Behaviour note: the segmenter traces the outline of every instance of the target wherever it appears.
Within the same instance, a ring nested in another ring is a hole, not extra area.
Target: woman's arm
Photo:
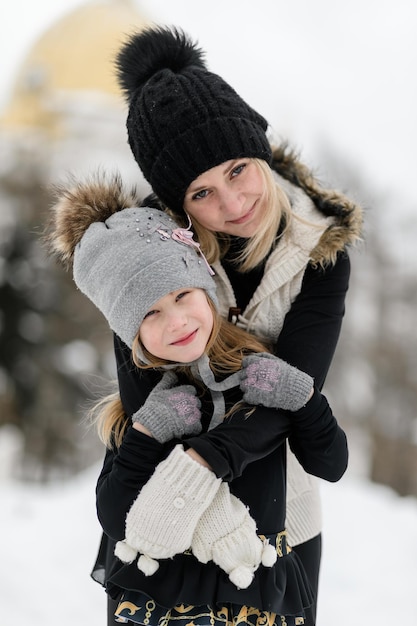
[[[292,432],[289,438],[289,442],[291,449],[306,472],[331,482],[337,482],[346,471],[348,463],[348,447],[346,435],[342,428],[337,423],[336,419],[332,416],[330,408],[325,397],[316,389],[313,398],[306,406],[295,412],[291,413],[292,427]]]
[[[350,270],[350,261],[347,253],[340,253],[334,266],[330,266],[326,269],[307,267],[300,292],[290,309],[285,318],[283,328],[274,347],[274,353],[281,358],[314,378],[316,387],[320,390],[323,385],[335,351],[340,332],[345,309],[345,299],[349,284]]]
[[[213,430],[195,437],[189,437],[181,440],[195,460],[198,454],[218,477],[229,482],[242,475],[247,465],[267,456],[284,443],[288,436],[295,454],[307,472],[330,481],[336,481],[341,477],[347,467],[347,449],[346,438],[333,415],[325,397],[317,389],[309,402],[300,410],[292,413],[264,407],[254,407],[249,415],[250,406],[240,409]],[[149,479],[157,466],[169,453],[179,440],[173,440],[165,445],[130,426],[118,451],[108,451],[97,485],[97,510],[99,519],[105,533],[115,540],[124,539],[126,515],[140,490]]]
[[[345,309],[345,299],[348,288],[350,272],[350,262],[347,253],[340,253],[335,265],[325,269],[308,267],[305,273],[301,291],[286,316],[282,330],[274,348],[274,354],[313,377],[317,388],[321,390],[333,357],[339,336]],[[123,406],[127,415],[131,416],[143,405],[150,392],[160,379],[161,374],[155,371],[138,369],[134,364],[131,357],[131,350],[122,342],[118,336],[114,335],[114,342],[119,388]]]
[[[241,475],[247,465],[268,455],[285,442],[288,437],[293,450],[301,464],[309,473],[329,481],[338,481],[346,470],[348,457],[346,437],[333,415],[325,397],[316,389],[310,401],[299,411],[289,412],[258,406],[248,415],[249,407],[240,409],[214,429],[195,437],[189,437],[184,440],[185,447],[191,448],[199,454],[219,477],[228,482],[232,481]]]
[[[219,477],[229,481],[240,475],[247,464],[267,455],[288,437],[292,448],[306,470],[327,480],[338,480],[347,460],[346,438],[334,419],[324,398],[317,416],[321,426],[313,439],[304,437],[303,432],[311,434],[310,427],[303,431],[297,424],[307,427],[312,422],[310,412],[314,398],[299,413],[289,415],[257,406],[250,418],[246,418],[247,410],[242,410],[209,433],[186,440],[187,445],[200,455]],[[335,351],[344,313],[344,303],[349,281],[350,265],[347,254],[340,254],[335,265],[324,270],[307,268],[301,291],[285,319],[284,326],[276,345],[276,353],[285,360],[314,376],[317,388],[322,386]],[[97,486],[97,509],[105,532],[115,539],[123,538],[125,516],[142,485],[148,480],[156,465],[165,457],[159,444],[137,431],[136,435],[148,441],[145,447],[156,445],[158,449],[147,470],[143,468],[138,442],[130,432],[126,445],[126,454],[122,448],[115,457],[109,453]],[[130,350],[115,335],[115,349],[121,398],[126,412],[130,416],[138,410],[160,378],[160,373],[139,370],[132,362]],[[117,509],[120,514],[115,513],[114,503],[122,500]],[[129,468],[128,458],[133,461],[133,468]]]

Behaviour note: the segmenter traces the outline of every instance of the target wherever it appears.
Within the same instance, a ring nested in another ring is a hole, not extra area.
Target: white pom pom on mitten
[[[124,541],[118,541],[115,546],[114,554],[122,561],[126,563],[132,563],[137,555],[137,550],[128,544]]]
[[[262,564],[263,565],[268,568],[273,567],[277,560],[277,553],[276,549],[273,545],[269,543],[268,539],[264,539],[263,541]]]
[[[158,570],[159,566],[159,562],[146,555],[141,555],[138,560],[137,566],[139,570],[143,572],[146,576],[150,576],[154,574]]]
[[[194,533],[191,548],[194,555],[200,562],[205,563],[212,560],[229,575],[229,579],[240,589],[246,588],[251,584],[255,572],[261,563],[268,567],[272,567],[276,560],[277,556],[274,548],[260,539],[256,531],[256,523],[250,515],[246,506],[237,498],[231,494],[227,483],[222,483],[212,503],[201,516]]]

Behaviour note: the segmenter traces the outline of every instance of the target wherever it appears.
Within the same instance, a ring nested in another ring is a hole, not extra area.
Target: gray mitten
[[[153,559],[172,558],[176,553],[181,553],[190,547],[194,531],[198,521],[202,514],[212,501],[221,483],[214,473],[193,459],[184,451],[182,445],[177,445],[166,459],[159,464],[151,478],[143,487],[127,514],[125,540],[117,542],[115,548],[115,555],[125,562],[132,562],[136,557],[137,553],[141,553],[137,567],[147,575],[153,575],[160,565]]]
[[[291,411],[296,411],[305,405],[308,400],[314,384],[313,378],[307,374],[290,365],[281,359],[269,353],[259,353],[249,355],[243,359],[242,364],[240,388],[244,393],[243,400],[252,405],[261,405],[272,408],[279,408]]]
[[[191,385],[183,385],[175,387],[178,380],[174,372],[168,370],[149,395],[145,403],[132,417],[132,422],[139,422],[148,429],[156,440],[163,443],[174,438],[180,438],[184,435],[198,435],[201,431],[201,415],[200,411],[201,403],[196,394],[196,389]]]
[[[194,555],[200,562],[207,563],[210,559],[229,575],[229,579],[240,589],[248,587],[253,579],[254,573],[262,562],[263,566],[272,567],[277,558],[276,550],[266,539],[264,543],[257,534],[256,524],[245,505],[237,498],[231,494],[227,483],[222,483],[215,497],[198,522],[193,537],[191,548]]]

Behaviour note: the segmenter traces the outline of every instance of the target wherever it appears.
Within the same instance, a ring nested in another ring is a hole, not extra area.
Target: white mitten
[[[152,575],[158,568],[158,563],[152,559],[172,558],[175,554],[181,553],[190,547],[196,524],[204,511],[211,503],[221,483],[214,473],[194,460],[186,453],[181,445],[177,445],[166,459],[158,465],[150,480],[146,483],[134,502],[126,517],[126,540],[116,543],[115,555],[125,562],[132,562],[138,553],[142,554],[138,561],[138,567],[147,575]]]
[[[200,562],[207,563],[210,559],[229,575],[229,579],[240,589],[248,587],[253,579],[254,573],[262,562],[263,566],[272,567],[277,557],[276,550],[267,541],[263,542],[256,533],[256,523],[250,515],[246,506],[237,498],[231,494],[227,483],[222,483],[211,504],[202,515],[196,527],[193,537],[191,547],[193,553]]]

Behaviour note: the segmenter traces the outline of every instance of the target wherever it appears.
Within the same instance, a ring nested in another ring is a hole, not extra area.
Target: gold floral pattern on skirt
[[[185,604],[178,605],[171,609],[159,605],[144,593],[132,591],[126,591],[119,602],[115,615],[115,622],[130,624],[140,624],[147,626],[238,626],[245,623],[251,626],[301,626],[305,624],[304,616],[284,616],[274,613],[247,606],[243,606],[231,603],[226,603],[221,607],[213,609],[209,606],[196,606]],[[287,542],[287,530],[276,534],[268,536],[259,535],[262,540],[268,539],[276,547],[278,559],[292,552]],[[190,550],[185,552],[192,554]]]
[[[238,626],[242,624],[248,624],[252,626],[300,626],[304,624],[304,618],[300,616],[296,617],[284,617],[271,612],[260,610],[252,607],[227,604],[214,610],[207,606],[198,607],[191,605],[182,604],[170,609],[159,606],[151,599],[146,600],[141,607],[129,600],[129,592],[126,592],[119,604],[115,614],[117,622],[124,623],[142,624],[146,626],[186,626]],[[138,594],[135,594],[137,602]]]

